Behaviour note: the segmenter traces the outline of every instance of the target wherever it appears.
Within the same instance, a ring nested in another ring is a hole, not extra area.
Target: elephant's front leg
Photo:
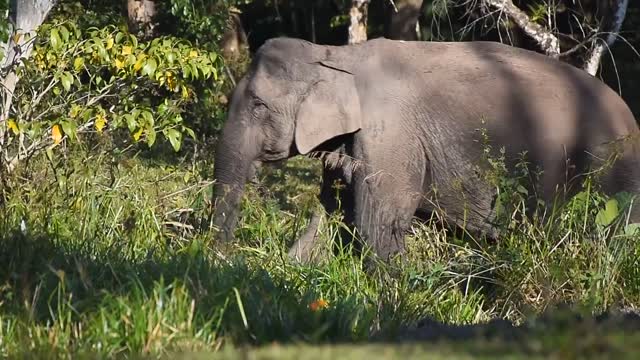
[[[359,175],[354,186],[355,198],[355,225],[362,241],[372,249],[375,254],[384,261],[390,260],[393,256],[405,254],[405,234],[409,229],[422,195],[418,187],[410,185],[403,173],[397,173],[381,170]]]

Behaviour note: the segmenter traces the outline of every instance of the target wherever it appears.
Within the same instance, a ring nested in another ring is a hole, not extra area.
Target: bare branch
[[[593,44],[588,54],[584,64],[584,70],[590,74],[595,75],[599,67],[602,56],[605,52],[615,41],[626,15],[626,11],[628,6],[628,0],[621,0],[617,1],[614,1],[610,13],[610,18],[605,17],[601,21],[601,28],[600,32],[608,34],[603,38],[596,38],[593,40]]]
[[[484,0],[487,4],[508,15],[524,32],[535,40],[546,54],[551,57],[558,59],[560,52],[560,48],[558,38],[547,29],[531,20],[528,15],[513,4],[511,0]]]

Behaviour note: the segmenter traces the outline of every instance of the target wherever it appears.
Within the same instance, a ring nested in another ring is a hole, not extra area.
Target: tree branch
[[[560,48],[558,38],[547,29],[531,20],[528,15],[513,4],[511,0],[484,0],[485,3],[508,15],[526,34],[535,40],[547,55],[553,58],[558,59],[560,52]]]
[[[608,18],[605,16],[601,21],[600,32],[608,34],[603,38],[597,37],[593,39],[592,46],[585,60],[583,69],[590,74],[595,75],[599,67],[602,56],[605,52],[615,41],[625,17],[628,4],[628,0],[619,0],[614,2]]]

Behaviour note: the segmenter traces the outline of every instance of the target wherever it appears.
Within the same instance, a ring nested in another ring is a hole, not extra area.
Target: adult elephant
[[[338,205],[330,187],[335,179],[346,185],[340,194],[346,221],[356,228],[360,238],[384,259],[404,251],[404,235],[414,215],[442,209],[445,219],[473,233],[495,235],[493,203],[497,191],[482,176],[483,137],[495,149],[504,148],[508,164],[512,164],[524,150],[531,164],[543,170],[539,184],[543,200],[552,201],[558,186],[565,189],[569,182],[612,153],[606,143],[638,133],[638,127],[629,108],[617,94],[599,80],[576,68],[537,53],[492,42],[404,42],[380,38],[349,46],[323,46],[292,38],[276,38],[268,41],[258,50],[246,75],[237,85],[230,104],[229,115],[217,147],[214,174],[216,182],[214,223],[221,231],[221,239],[232,240],[245,182],[252,177],[258,165],[309,153],[326,154],[320,200],[328,212],[334,211]],[[604,191],[610,194],[621,191],[637,192],[640,167],[638,153],[633,142],[621,142],[621,156],[601,178]],[[635,210],[631,220],[640,220]]]

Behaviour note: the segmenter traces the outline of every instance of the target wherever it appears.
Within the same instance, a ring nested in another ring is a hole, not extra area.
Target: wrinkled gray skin
[[[561,187],[591,166],[598,165],[597,156],[607,156],[611,148],[601,144],[639,131],[631,111],[619,96],[599,80],[576,68],[536,53],[492,42],[401,42],[381,38],[350,46],[322,46],[292,38],[276,38],[268,41],[257,51],[249,71],[236,88],[230,104],[230,112],[216,151],[215,176],[216,181],[214,225],[219,226],[221,239],[231,240],[238,216],[239,204],[246,181],[253,176],[258,165],[314,152],[326,153],[320,201],[329,213],[338,207],[331,187],[333,180],[340,179],[347,187],[341,191],[341,204],[347,222],[356,228],[361,239],[383,259],[404,251],[404,234],[415,215],[428,214],[439,207],[448,223],[462,226],[473,234],[497,235],[492,225],[495,188],[479,178],[483,145],[479,129],[484,129],[494,150],[504,146],[509,164],[525,149],[530,162],[544,171],[541,178],[542,197],[551,202],[557,185]],[[606,193],[623,191],[638,192],[640,176],[640,158],[634,142],[624,142],[622,156],[602,178]],[[289,253],[305,261],[317,223],[315,219],[309,231]],[[632,211],[631,222],[640,221],[639,211]]]

